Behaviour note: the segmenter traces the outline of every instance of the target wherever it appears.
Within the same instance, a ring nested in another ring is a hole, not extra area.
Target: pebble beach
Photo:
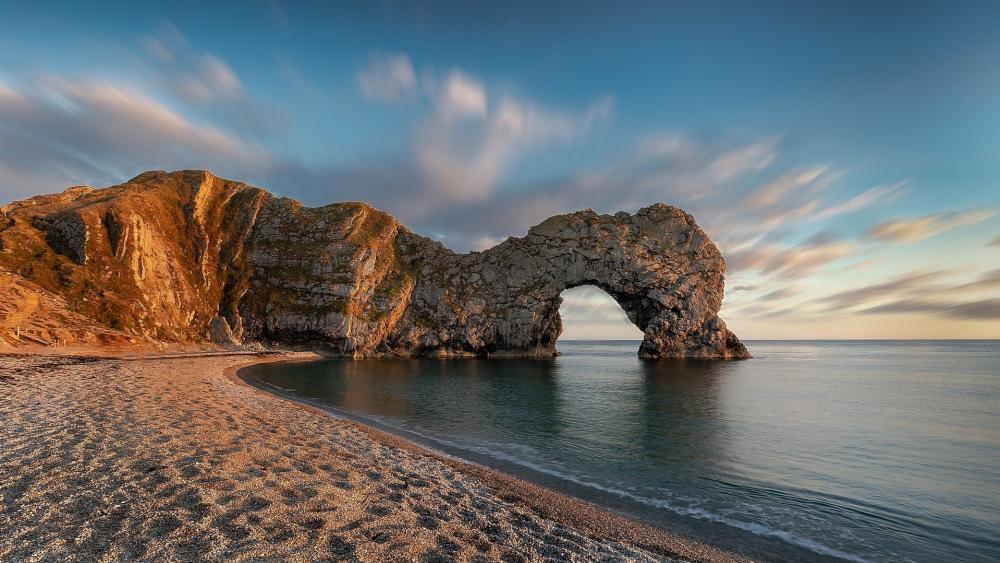
[[[8,354],[0,359],[0,561],[274,561],[731,561],[739,557],[649,527],[581,501],[422,448],[398,438],[270,394],[241,381],[236,369],[258,361],[287,360],[288,356],[200,355],[122,359],[84,355]]]

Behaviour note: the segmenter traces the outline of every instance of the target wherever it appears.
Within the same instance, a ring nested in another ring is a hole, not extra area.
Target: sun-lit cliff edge
[[[486,251],[459,255],[430,239],[413,233],[388,214],[362,203],[350,202],[310,208],[243,183],[222,179],[205,171],[151,172],[110,188],[73,187],[59,194],[39,196],[0,207],[0,314],[5,315],[0,337],[9,342],[107,343],[128,341],[213,342],[231,347],[256,343],[302,346],[344,356],[552,356],[562,327],[558,310],[564,288],[592,284],[611,294],[645,335],[639,352],[642,357],[744,358],[750,354],[717,315],[723,297],[725,263],[716,247],[685,211],[658,203],[632,214],[600,215],[590,210],[556,216]]]

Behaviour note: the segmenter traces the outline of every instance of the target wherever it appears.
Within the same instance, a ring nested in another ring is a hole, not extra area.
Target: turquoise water
[[[647,362],[636,359],[637,342],[560,342],[558,346],[563,355],[553,360],[331,360],[257,365],[242,372],[244,376],[454,455],[497,468],[671,530],[752,555],[778,560],[953,561],[1000,561],[1000,341],[750,342],[754,360],[734,362]]]

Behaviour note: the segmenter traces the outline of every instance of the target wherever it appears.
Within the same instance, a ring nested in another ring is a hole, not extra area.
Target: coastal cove
[[[636,342],[560,342],[561,357],[551,360],[331,360],[270,364],[243,369],[240,376],[277,393],[392,433],[432,449],[490,467],[588,501],[668,531],[760,558],[784,560],[982,560],[1000,554],[1000,546],[990,531],[1000,524],[998,489],[980,485],[1000,482],[996,461],[998,416],[993,407],[1000,396],[1000,379],[996,371],[1000,343],[993,341],[752,342],[755,362],[643,362],[634,357]]]
[[[259,356],[249,363],[246,354],[226,355],[211,351],[171,350],[117,357],[114,350],[66,350],[61,354],[0,354],[0,386],[6,397],[0,409],[0,442],[6,446],[0,460],[0,561],[38,556],[56,560],[313,560],[406,561],[487,560],[738,561],[738,556],[630,521],[587,504],[477,466],[434,454],[398,438],[253,388],[234,376],[240,366],[309,356],[301,353]]]

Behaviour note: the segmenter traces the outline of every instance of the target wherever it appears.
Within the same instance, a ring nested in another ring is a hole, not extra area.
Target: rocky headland
[[[389,215],[363,203],[350,202],[310,208],[243,183],[222,179],[205,171],[151,172],[109,188],[73,187],[59,194],[39,196],[0,207],[0,276],[5,280],[0,307],[7,312],[0,337],[12,343],[120,344],[130,342],[216,343],[231,348],[262,344],[300,347],[348,357],[418,356],[551,357],[563,326],[558,312],[562,290],[581,285],[596,285],[613,296],[645,336],[638,353],[644,358],[746,358],[749,352],[718,316],[724,292],[725,263],[717,248],[687,212],[660,203],[629,214],[600,215],[590,210],[556,216],[486,251],[458,254],[431,239],[415,234]]]

